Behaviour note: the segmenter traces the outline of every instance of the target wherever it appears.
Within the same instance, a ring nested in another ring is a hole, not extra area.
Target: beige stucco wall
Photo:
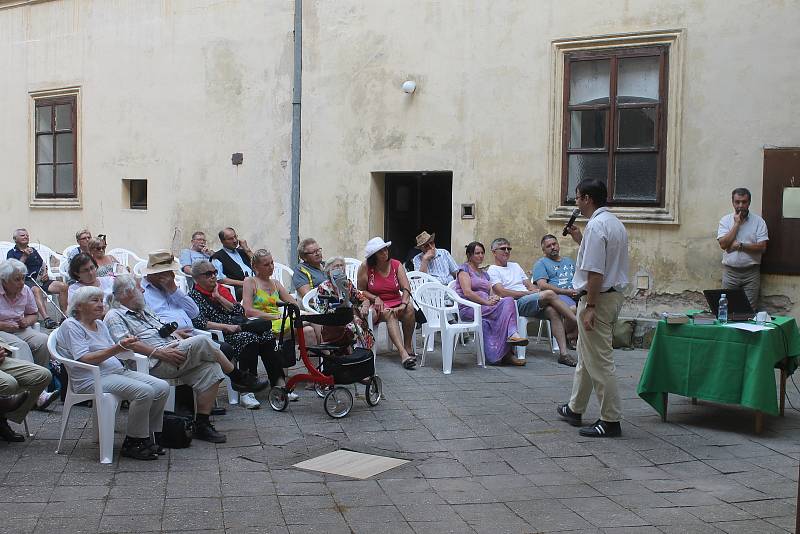
[[[501,234],[513,242],[515,259],[528,268],[541,253],[537,243],[543,233],[559,231],[563,224],[544,220],[554,207],[547,203],[552,94],[552,42],[561,39],[679,29],[685,39],[679,170],[679,225],[629,224],[632,272],[642,268],[653,275],[653,292],[673,294],[719,286],[720,252],[715,240],[718,220],[730,208],[730,189],[747,185],[754,193],[754,211],[760,212],[763,146],[800,146],[797,55],[800,50],[800,7],[796,2],[666,1],[661,0],[553,2],[460,0],[425,2],[306,0],[304,16],[303,191],[324,190],[333,200],[324,211],[303,197],[300,234],[313,233],[325,244],[341,243],[349,255],[358,253],[381,219],[371,198],[371,171],[453,170],[453,240],[449,245],[459,258],[464,244],[476,238],[487,243]],[[798,277],[765,276],[763,293],[788,295],[794,303],[800,300]],[[475,201],[478,215],[474,222],[459,219],[458,205]],[[406,78],[418,82],[415,94],[406,96],[399,87]],[[577,248],[565,242],[562,250],[573,257]]]
[[[754,192],[754,211],[760,212],[763,146],[800,146],[797,54],[800,49],[800,8],[796,2],[707,0],[700,2],[654,0],[604,1],[457,0],[398,2],[394,0],[305,0],[303,18],[303,142],[300,235],[315,235],[327,251],[356,257],[369,236],[382,233],[382,203],[373,175],[384,171],[453,171],[453,239],[448,245],[459,259],[463,244],[503,235],[514,242],[514,258],[528,268],[537,256],[540,235],[560,230],[563,223],[550,221],[552,110],[558,80],[553,80],[553,42],[562,39],[680,29],[683,49],[678,171],[680,225],[629,224],[633,273],[642,268],[653,275],[653,294],[673,295],[719,285],[719,251],[714,238],[718,220],[730,208],[729,190],[743,184]],[[288,261],[293,2],[289,0],[54,0],[0,11],[0,147],[4,193],[0,198],[0,231],[25,224],[35,238],[59,248],[73,242],[73,231],[83,226],[110,234],[112,243],[142,252],[157,247],[180,247],[196,227],[212,232],[229,223],[254,245],[272,247],[279,261]],[[30,209],[27,203],[31,160],[29,92],[74,85],[81,86],[82,210]],[[122,209],[121,179],[149,179],[149,208],[146,213]],[[765,276],[763,293],[800,300],[800,277]],[[475,202],[478,217],[470,222],[458,218],[459,204]],[[417,92],[409,96],[399,89],[405,79],[417,81]],[[231,152],[244,152],[244,166],[229,163]],[[564,241],[563,252],[575,256],[575,246]],[[646,300],[638,306],[643,314],[653,310]]]
[[[83,226],[109,235],[109,246],[124,246],[140,253],[157,248],[182,247],[194,229],[203,229],[213,237],[224,225],[232,225],[253,245],[274,248],[277,260],[284,262],[288,239],[291,106],[293,3],[285,0],[236,1],[188,0],[61,0],[0,10],[0,114],[4,193],[0,198],[0,232],[9,234],[18,225],[28,226],[34,239],[60,249],[74,242],[74,232]],[[82,209],[30,209],[27,201],[31,154],[29,143],[29,91],[80,85]],[[123,209],[122,182],[126,178],[148,179],[148,211]],[[237,168],[230,163],[232,152],[243,152],[245,162]]]

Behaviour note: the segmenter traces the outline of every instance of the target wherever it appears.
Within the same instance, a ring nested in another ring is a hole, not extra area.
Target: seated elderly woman
[[[386,321],[390,339],[398,350],[403,367],[410,370],[416,369],[416,358],[412,345],[412,337],[415,325],[415,312],[410,303],[410,288],[405,269],[399,260],[389,258],[389,247],[391,242],[384,242],[382,238],[376,236],[367,243],[364,252],[367,261],[359,267],[357,278],[358,287],[372,304],[376,324],[380,321]],[[402,335],[400,329],[402,323]]]
[[[0,261],[0,339],[12,345],[23,349],[16,355],[22,359],[30,359],[40,366],[49,368],[50,355],[46,345],[48,335],[31,328],[38,321],[38,310],[32,290],[24,284],[28,268],[21,262],[14,259]]]
[[[322,343],[338,345],[349,345],[352,341],[357,348],[372,349],[374,342],[374,337],[365,318],[369,310],[370,302],[364,294],[356,288],[346,275],[344,258],[337,256],[326,261],[323,270],[327,276],[326,280],[317,286],[318,296],[318,308],[320,312],[327,313],[340,306],[353,307],[353,321],[343,327],[323,327],[321,333]]]
[[[59,328],[56,335],[57,346],[61,355],[80,362],[98,366],[102,377],[103,392],[112,393],[130,402],[126,435],[121,451],[121,455],[139,460],[154,460],[165,451],[152,440],[152,433],[161,431],[165,405],[169,396],[170,386],[166,381],[149,375],[126,369],[115,356],[129,350],[131,344],[137,341],[137,337],[127,336],[115,343],[102,319],[105,313],[104,294],[100,288],[88,286],[78,289],[71,298],[68,309],[69,318]],[[70,381],[77,392],[92,392],[94,387],[93,376],[89,370],[75,369],[70,372]]]
[[[100,288],[108,299],[112,293],[114,280],[111,276],[98,276],[98,265],[94,258],[88,254],[80,253],[71,260],[69,266],[69,275],[76,282],[69,286],[68,297],[70,300],[73,294],[79,289],[87,286]]]
[[[517,346],[524,346],[528,344],[527,338],[518,336],[517,323],[517,309],[513,297],[500,297],[493,293],[489,276],[480,268],[485,256],[485,248],[481,242],[473,242],[466,246],[467,261],[459,266],[455,291],[459,296],[481,305],[481,311],[483,331],[484,351],[486,361],[491,364],[508,363],[518,365],[519,360],[513,357],[512,347]],[[459,311],[463,320],[468,321],[473,320],[473,308],[459,304]]]
[[[112,277],[116,274],[127,271],[127,268],[120,263],[114,256],[105,253],[107,246],[104,239],[92,238],[88,244],[89,252],[97,265],[97,277],[104,277],[108,276]]]
[[[246,320],[245,309],[235,299],[228,289],[217,281],[217,269],[209,260],[199,260],[192,264],[192,276],[195,284],[189,295],[198,304],[199,314],[192,319],[194,327],[200,329],[217,329],[223,331],[226,343],[233,347],[235,358],[239,363],[241,370],[257,376],[257,359],[252,355],[259,355],[267,371],[271,386],[285,386],[285,374],[276,353],[275,337],[269,330],[261,334],[242,331],[240,324]],[[257,408],[259,404],[254,396],[248,396],[243,403],[248,408]]]

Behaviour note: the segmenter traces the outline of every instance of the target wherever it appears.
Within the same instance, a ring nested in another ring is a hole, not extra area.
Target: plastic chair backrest
[[[412,293],[416,293],[417,289],[425,283],[439,283],[437,279],[430,275],[426,273],[419,271],[409,271],[407,275]]]
[[[451,290],[437,281],[422,283],[416,290],[415,297],[422,307],[424,313],[429,323],[434,326],[447,325],[446,317],[448,312],[453,310],[457,310],[457,305],[452,303],[448,305],[448,299],[452,302],[459,297]]]
[[[312,312],[319,312],[317,300],[318,290],[317,288],[313,288],[307,292],[304,296],[302,300],[302,305],[305,310]]]
[[[144,260],[133,252],[127,249],[121,248],[114,248],[107,252],[107,253],[113,256],[122,264],[126,267],[134,266],[138,263]]]
[[[63,261],[62,255],[43,244],[39,243],[31,243],[28,245],[37,250],[44,261],[44,263],[47,267],[48,271],[48,277],[53,280],[61,276],[60,270],[60,266]],[[52,258],[56,258],[58,265],[57,267],[53,267],[52,262]]]
[[[16,245],[12,242],[4,241],[0,241],[0,256],[1,254],[0,260],[4,260],[7,259],[7,253]]]
[[[274,262],[274,270],[272,278],[280,282],[287,290],[291,290],[292,285],[293,270],[287,266],[278,262]]]
[[[135,277],[139,278],[143,278],[144,274],[144,269],[147,265],[147,261],[140,261],[135,264],[133,268],[133,273]]]
[[[360,260],[353,258],[345,258],[345,268],[346,274],[348,278],[353,284],[357,286],[357,274],[362,262]]]

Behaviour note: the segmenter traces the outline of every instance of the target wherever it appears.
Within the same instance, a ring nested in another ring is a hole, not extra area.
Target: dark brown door
[[[769,239],[767,250],[762,259],[762,272],[781,274],[800,274],[800,214],[797,210],[797,199],[800,194],[800,148],[788,148],[784,149],[764,149],[764,166],[762,215],[768,227]]]
[[[401,173],[386,173],[385,178],[385,232],[384,239],[393,241],[390,250],[392,257],[403,262],[412,258],[418,251],[414,249],[416,236],[423,230],[436,234],[436,246],[450,250],[451,245],[452,187],[452,172],[403,172]]]

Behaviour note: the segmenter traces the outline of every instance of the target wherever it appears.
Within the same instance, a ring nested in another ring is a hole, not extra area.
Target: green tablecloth
[[[669,325],[663,320],[659,322],[638,386],[638,394],[664,417],[662,393],[671,393],[713,401],[740,405],[775,415],[779,414],[774,366],[785,357],[790,357],[790,373],[797,365],[797,358],[800,354],[800,336],[795,319],[791,317],[775,317],[774,323],[778,327],[762,332],[749,332],[719,325],[697,325],[691,324]]]

